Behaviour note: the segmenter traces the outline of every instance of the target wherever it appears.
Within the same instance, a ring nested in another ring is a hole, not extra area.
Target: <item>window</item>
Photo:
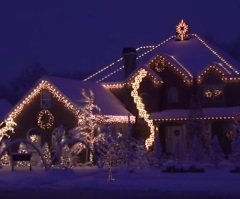
[[[41,108],[51,108],[52,102],[52,95],[49,91],[45,90],[44,89],[41,93]]]
[[[224,90],[222,85],[205,85],[203,91],[203,95],[205,103],[206,102],[210,102],[223,101],[223,96]]]
[[[176,87],[171,87],[170,89],[169,87],[168,94],[168,102],[171,103],[177,103],[179,101],[178,90]]]

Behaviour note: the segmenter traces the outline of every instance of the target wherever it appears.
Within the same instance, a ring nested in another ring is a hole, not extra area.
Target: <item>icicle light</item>
[[[26,105],[30,104],[34,99],[42,90],[46,89],[53,94],[54,99],[55,98],[61,103],[76,116],[77,119],[79,115],[81,115],[80,109],[69,100],[62,94],[58,91],[58,89],[49,82],[46,80],[42,80],[32,91],[31,93],[26,96],[24,100],[15,107],[10,113],[7,118],[7,120],[9,120],[14,121],[14,120],[22,111],[25,106]],[[114,123],[128,123],[128,116],[120,116],[110,115],[106,115],[107,119],[107,120],[103,122]],[[135,117],[133,116],[131,116],[131,123],[134,123],[135,121]]]

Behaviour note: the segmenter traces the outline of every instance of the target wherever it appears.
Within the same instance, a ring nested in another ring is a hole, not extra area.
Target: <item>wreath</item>
[[[39,112],[38,119],[38,126],[43,129],[47,129],[51,128],[54,122],[54,117],[52,113],[48,110],[42,110]]]

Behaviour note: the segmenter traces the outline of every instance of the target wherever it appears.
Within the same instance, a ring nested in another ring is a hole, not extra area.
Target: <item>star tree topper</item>
[[[182,41],[186,39],[188,36],[189,30],[189,26],[183,19],[177,24],[176,29],[177,37]]]

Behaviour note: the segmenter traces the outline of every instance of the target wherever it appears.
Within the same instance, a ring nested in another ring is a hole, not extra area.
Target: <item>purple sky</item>
[[[120,57],[123,47],[135,47],[146,45],[156,44],[167,38],[175,33],[175,26],[182,17],[189,23],[192,33],[197,33],[202,36],[211,35],[219,41],[230,42],[240,35],[240,11],[240,0],[228,0],[223,3],[219,1],[201,0],[187,0],[183,1],[175,0],[162,1],[158,0],[123,0],[119,1],[113,0],[35,0],[11,0],[5,1],[1,0],[0,5],[0,65],[1,71],[0,75],[1,81],[7,82],[15,76],[22,70],[37,62],[51,72],[56,71],[96,71]]]

